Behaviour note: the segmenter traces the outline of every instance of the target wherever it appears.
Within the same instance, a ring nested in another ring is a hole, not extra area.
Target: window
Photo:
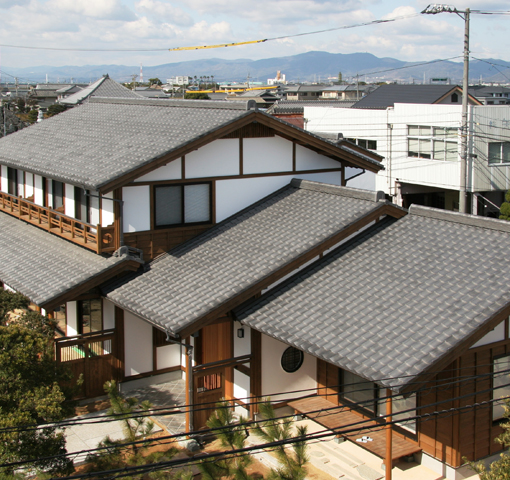
[[[9,167],[7,168],[8,180],[8,193],[11,195],[18,196],[18,171],[13,168]]]
[[[52,182],[52,191],[53,201],[52,208],[56,210],[59,209],[63,211],[64,205],[64,183],[54,180]]]
[[[154,186],[154,223],[156,228],[189,224],[195,224],[211,222],[212,215],[211,208],[211,187],[210,183],[203,183],[201,184],[171,185],[159,186]]]
[[[504,357],[495,358],[493,362],[493,385],[492,400],[498,400],[502,397],[510,396],[510,378],[509,374],[510,366],[510,356],[502,356]],[[504,400],[492,402],[492,415],[494,421],[503,418],[504,410]]]
[[[304,360],[304,356],[303,352],[293,347],[288,347],[283,353],[281,360],[281,365],[284,371],[288,373],[292,373],[297,371],[302,365]]]
[[[453,93],[451,96],[451,102],[454,103],[458,103],[459,99],[459,98],[457,93]]]
[[[363,148],[370,150],[377,150],[377,142],[378,141],[374,140],[361,139],[351,138],[346,139],[357,145]]]
[[[377,410],[377,386],[372,382],[368,381],[357,375],[343,369],[342,374],[342,390],[341,394],[344,399],[350,402],[357,404],[361,408],[369,411],[375,414]]]
[[[88,193],[79,187],[75,187],[74,190],[75,212],[75,218],[83,221],[89,223],[89,197],[85,194]]]
[[[488,144],[488,160],[489,164],[503,164],[510,163],[510,142],[494,142]]]
[[[458,161],[458,139],[457,141],[458,132],[457,128],[422,126],[408,126],[408,157],[414,157],[446,161]]]
[[[83,334],[100,331],[103,329],[102,314],[102,302],[100,298],[92,299],[78,301],[78,333]]]
[[[416,419],[404,421],[407,418],[416,416],[416,394],[412,394],[412,395],[405,397],[403,395],[393,396],[392,401],[392,421],[397,422],[397,425],[413,433],[416,433]],[[382,416],[386,415],[386,408],[385,399],[382,397],[378,405],[379,410],[378,414]]]

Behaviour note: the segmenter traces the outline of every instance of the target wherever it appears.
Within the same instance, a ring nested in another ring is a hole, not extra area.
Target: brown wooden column
[[[250,395],[251,401],[249,409],[250,411],[250,415],[253,419],[254,414],[258,412],[258,404],[256,402],[260,399],[261,393],[261,333],[251,328],[251,354],[252,356],[250,364]]]
[[[385,468],[385,480],[392,480],[392,469],[393,465],[392,458],[392,427],[391,423],[392,419],[392,392],[390,389],[386,389],[386,429],[386,445]]]
[[[192,373],[190,370],[190,362],[188,361],[187,348],[186,351],[186,358],[185,371],[186,377],[185,400],[186,410],[185,419],[185,428],[187,432],[191,431],[192,420],[191,416],[192,414],[190,406],[193,402],[192,394],[190,396],[190,380]],[[190,337],[186,337],[184,344],[190,344]]]

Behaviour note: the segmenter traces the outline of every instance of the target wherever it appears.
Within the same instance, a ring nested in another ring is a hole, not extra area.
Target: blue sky
[[[151,49],[236,42],[288,35],[403,16],[411,17],[384,24],[361,27],[314,35],[283,39],[250,46],[180,52],[93,52],[37,50],[25,50],[0,46],[0,68],[46,65],[84,65],[91,64],[154,65],[212,57],[257,59],[296,54],[317,49],[337,53],[368,52],[380,57],[391,57],[408,61],[423,61],[440,58],[447,58],[462,54],[464,22],[456,14],[425,15],[412,16],[425,8],[429,1],[335,0],[267,0],[236,2],[228,0],[79,0],[0,0],[0,44],[61,48],[131,49]],[[473,56],[481,58],[497,58],[510,61],[509,15],[473,15],[471,23],[471,50]],[[453,3],[459,10],[467,8],[489,11],[510,10],[509,1],[488,0]]]

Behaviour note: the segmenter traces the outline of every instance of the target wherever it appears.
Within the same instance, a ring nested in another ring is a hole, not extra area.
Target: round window
[[[300,368],[303,363],[304,357],[303,352],[293,347],[288,347],[283,353],[281,360],[281,365],[285,372],[290,373],[296,372]]]

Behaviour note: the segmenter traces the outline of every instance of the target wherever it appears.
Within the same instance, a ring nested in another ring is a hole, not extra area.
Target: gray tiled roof
[[[0,213],[0,280],[27,297],[36,304],[43,306],[66,292],[71,290],[93,277],[101,274],[120,263],[124,262],[128,257],[115,257],[105,258],[92,252],[23,222],[4,213]]]
[[[510,302],[510,223],[427,208],[412,206],[408,215],[399,220],[384,220],[254,302],[242,307],[236,312],[238,319],[255,329],[381,385],[398,391],[472,334],[496,312]]]
[[[268,114],[282,114],[303,113],[306,106],[337,107],[349,108],[356,103],[355,101],[343,100],[325,99],[317,100],[281,100],[271,106],[268,110]]]
[[[109,98],[140,98],[141,96],[113,80],[106,75],[90,85],[60,101],[60,103],[68,105],[76,105],[82,103],[91,96]]]
[[[384,109],[392,106],[396,103],[432,104],[438,100],[456,87],[455,85],[411,85],[393,84],[391,85],[382,85],[356,103],[352,108],[365,108]],[[459,97],[459,106],[462,100]]]
[[[109,99],[93,98],[88,103],[59,114],[6,137],[0,140],[0,163],[89,189],[96,190],[103,185],[157,159],[161,156],[249,113],[244,105],[226,104],[227,108],[219,108],[223,103],[203,101],[198,108],[197,102],[149,99]],[[190,102],[194,102],[195,108],[183,107]]]
[[[291,184],[171,251],[152,262],[146,272],[107,287],[104,291],[107,297],[120,306],[176,335],[197,320],[276,271],[384,203],[377,201],[381,194],[344,187],[338,187],[312,182],[293,180]]]

